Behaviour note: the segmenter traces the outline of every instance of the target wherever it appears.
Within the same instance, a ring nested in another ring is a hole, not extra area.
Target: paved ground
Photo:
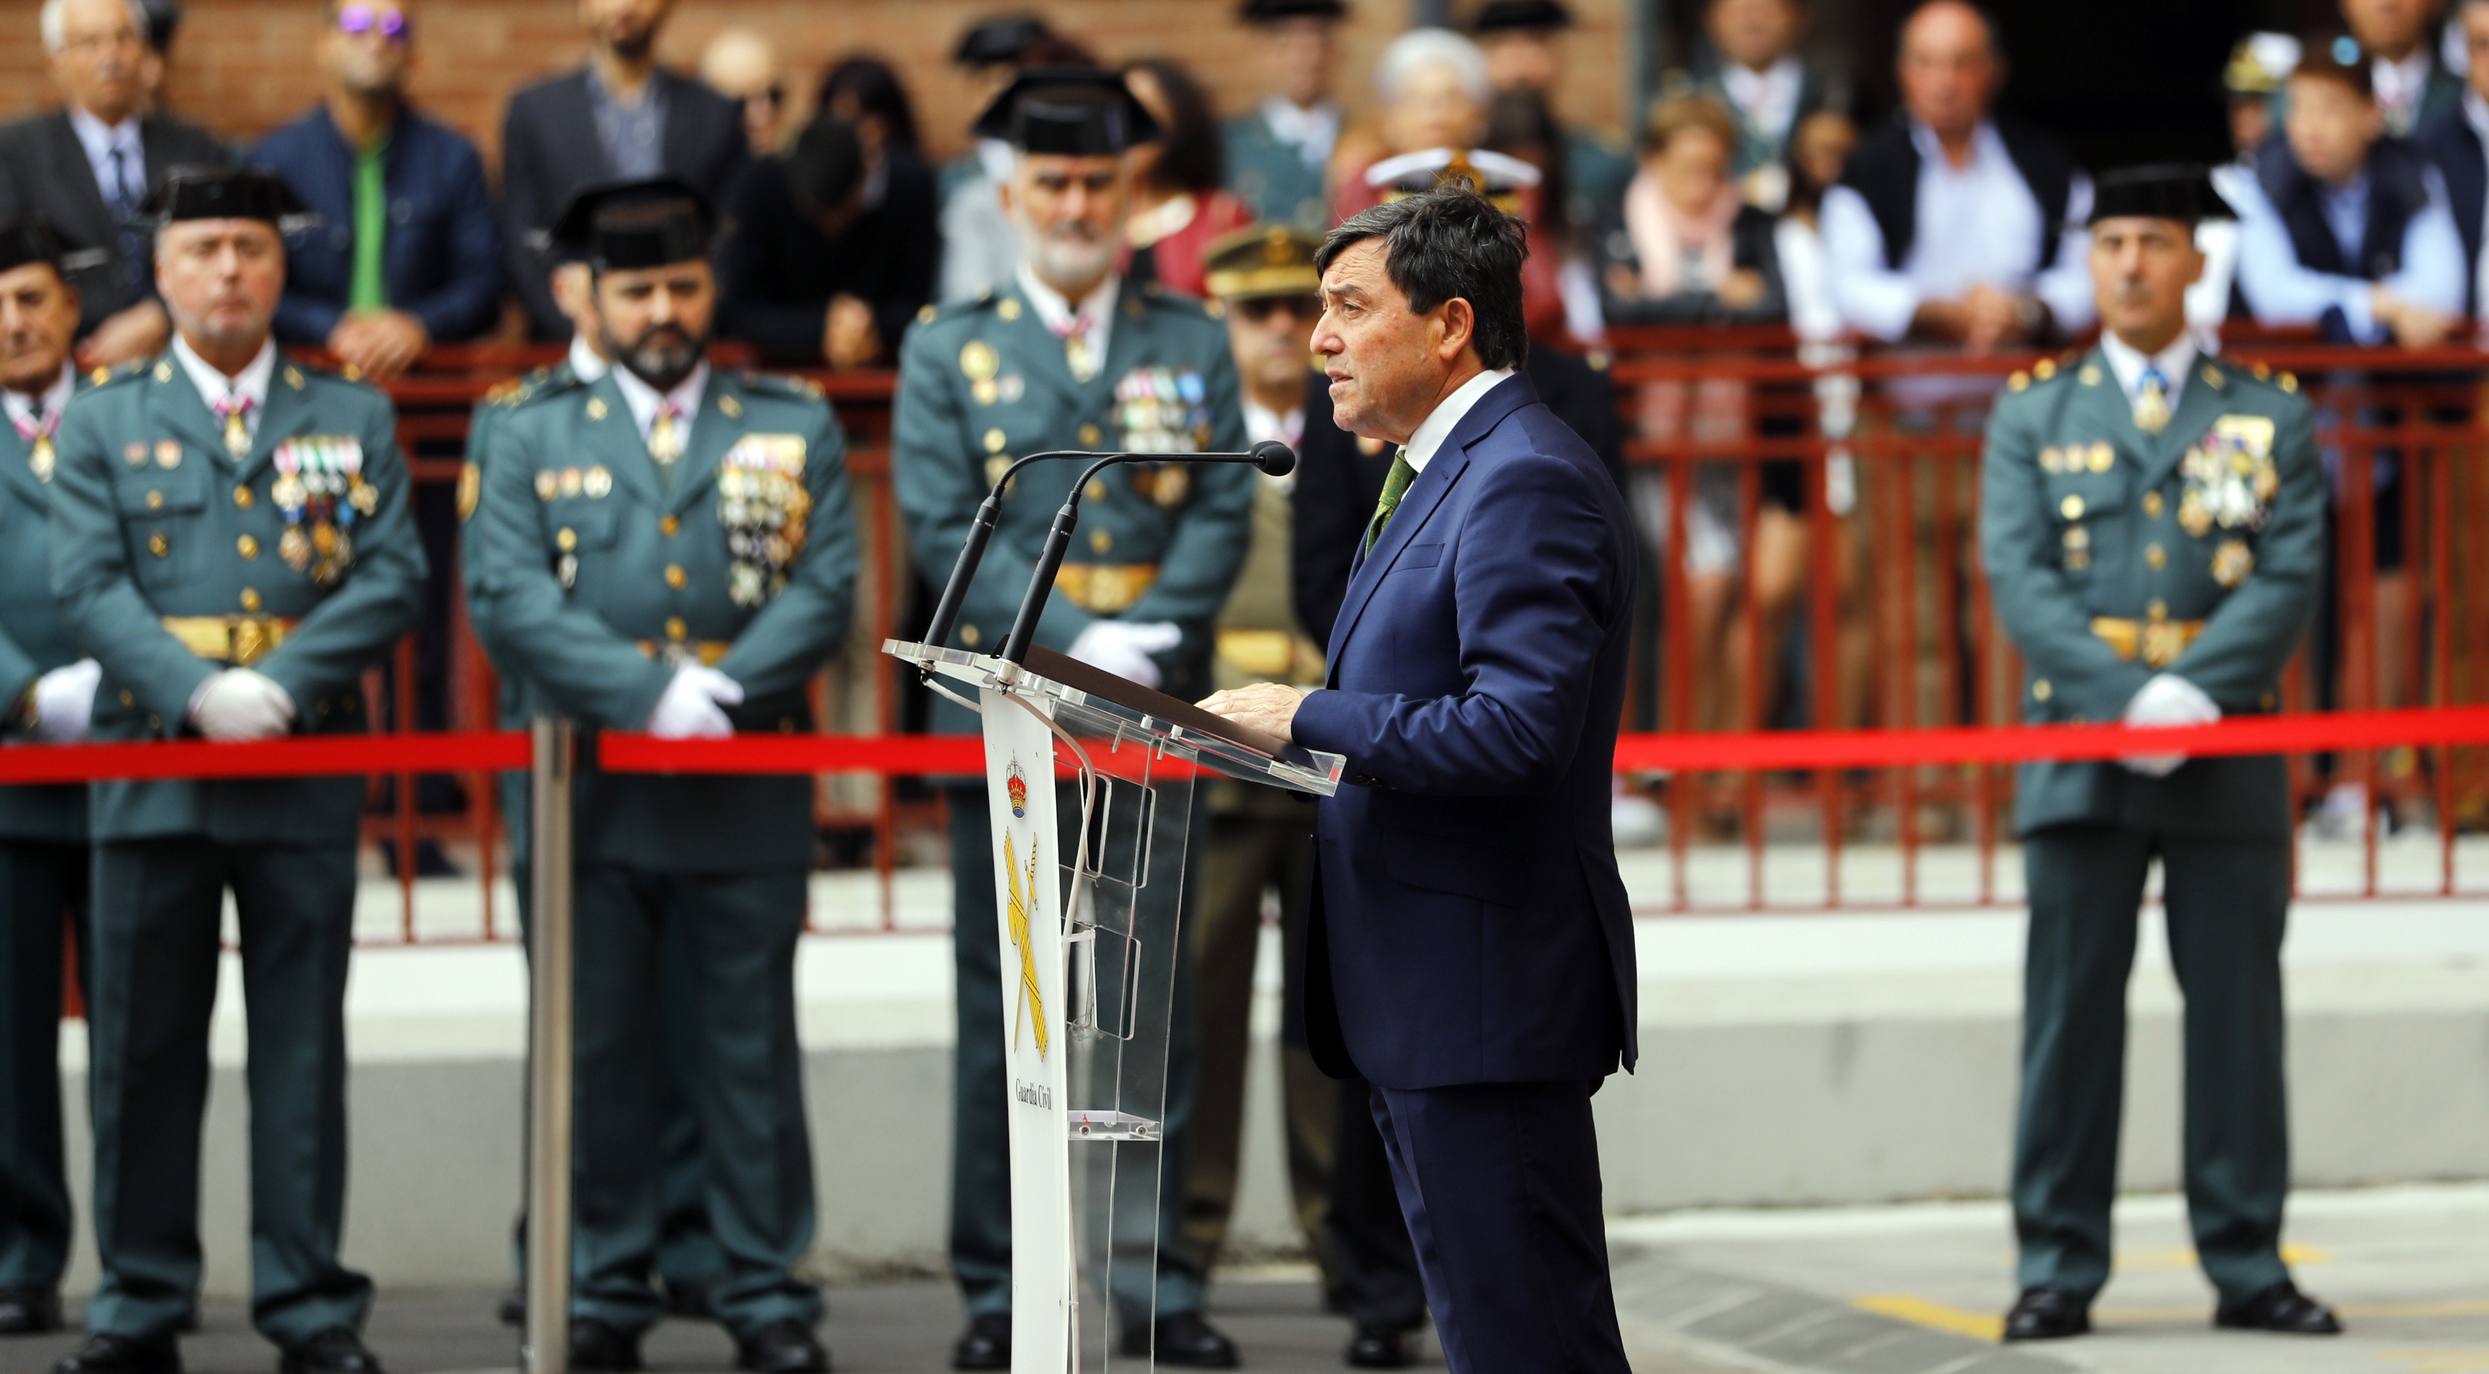
[[[2288,1254],[2305,1289],[2339,1305],[2352,1331],[2340,1340],[2293,1339],[2210,1331],[2210,1295],[2193,1268],[2179,1202],[2165,1196],[2120,1205],[2118,1275],[2094,1314],[2101,1331],[2078,1341],[2008,1348],[1994,1344],[1999,1312],[2010,1298],[2011,1239],[2001,1204],[1933,1204],[1890,1208],[1693,1214],[1620,1223],[1614,1230],[1619,1304],[1637,1374],[2472,1374],[2489,1373],[2489,1184],[2302,1195],[2293,1201]],[[828,1335],[841,1371],[940,1371],[958,1311],[947,1284],[916,1280],[835,1287]],[[1248,1369],[1284,1374],[1336,1370],[1344,1325],[1315,1313],[1314,1287],[1301,1267],[1280,1266],[1224,1277],[1214,1297],[1214,1316],[1245,1348]],[[516,1338],[492,1320],[493,1291],[386,1293],[369,1334],[395,1374],[449,1374],[513,1367]],[[183,1353],[191,1374],[263,1374],[276,1363],[235,1302],[216,1302]],[[673,1323],[660,1329],[646,1349],[652,1370],[699,1374],[731,1368],[731,1348],[714,1328]],[[72,1342],[50,1339],[0,1343],[0,1374],[41,1374]]]

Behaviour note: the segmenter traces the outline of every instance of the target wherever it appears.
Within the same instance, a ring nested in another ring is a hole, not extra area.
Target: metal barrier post
[[[567,720],[539,718],[532,723],[531,811],[533,858],[530,923],[531,959],[526,1313],[521,1363],[527,1374],[566,1374],[572,1208],[573,1045],[572,786],[576,744],[575,727]]]

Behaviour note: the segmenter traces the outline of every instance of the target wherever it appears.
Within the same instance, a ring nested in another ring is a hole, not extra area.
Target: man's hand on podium
[[[1293,718],[1310,691],[1286,685],[1266,682],[1216,693],[1196,704],[1202,709],[1244,727],[1292,741]]]

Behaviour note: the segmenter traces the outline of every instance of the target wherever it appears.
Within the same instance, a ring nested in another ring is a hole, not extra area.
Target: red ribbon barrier
[[[400,772],[437,773],[525,769],[531,761],[529,735],[514,731],[343,735],[280,739],[247,743],[220,743],[198,740],[15,746],[0,750],[0,784],[36,784],[115,780],[210,779],[343,776]]]

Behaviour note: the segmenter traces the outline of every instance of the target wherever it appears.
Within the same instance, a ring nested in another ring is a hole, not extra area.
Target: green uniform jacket
[[[37,472],[33,444],[18,434],[14,425],[0,424],[0,709],[14,710],[43,673],[73,663],[83,656],[60,615],[50,585],[49,472]],[[0,787],[0,839],[69,843],[84,842],[88,833],[86,787],[75,785]]]
[[[362,678],[416,622],[426,565],[409,511],[409,473],[397,446],[394,409],[378,390],[280,359],[252,445],[238,465],[227,457],[214,415],[169,352],[91,389],[68,406],[60,429],[51,527],[53,586],[72,632],[104,668],[91,737],[111,742],[185,735],[192,694],[224,665],[195,654],[160,625],[165,617],[269,616],[299,620],[289,639],[252,666],[284,689],[295,702],[297,734],[349,734],[367,730]],[[94,788],[93,834],[98,841],[197,836],[223,844],[352,845],[356,840],[364,782],[349,778],[107,783]],[[278,499],[278,452],[289,448],[315,465],[357,454],[370,510],[338,497],[335,523],[346,530],[351,548],[333,583],[320,585],[316,559],[299,570],[280,554],[289,520]]]
[[[1983,459],[1980,546],[1997,614],[2029,664],[2023,707],[2030,722],[2117,721],[2143,683],[2165,669],[2201,688],[2230,716],[2274,710],[2280,676],[2308,626],[2321,574],[2325,494],[2309,406],[2287,375],[2269,380],[2220,359],[2198,359],[2168,424],[2156,438],[2141,434],[2109,364],[2097,350],[2074,366],[2042,366],[2036,380],[2018,375],[1992,411]],[[2142,777],[2113,762],[2035,763],[2020,770],[2016,819],[2022,834],[2064,824],[2110,824],[2237,839],[2287,837],[2292,826],[2284,760],[2276,757],[2195,759],[2164,780]],[[2200,636],[2157,667],[2143,650],[2154,623],[2204,622]],[[2130,658],[2094,627],[2103,617],[2144,627]]]
[[[1085,384],[1072,378],[1064,348],[1017,289],[923,314],[904,342],[894,414],[893,481],[918,566],[937,596],[991,484],[1013,457],[1053,449],[1150,452],[1237,451],[1246,445],[1239,386],[1224,326],[1193,298],[1127,284],[1120,293],[1104,364]],[[1212,630],[1248,550],[1256,470],[1247,464],[1130,464],[1107,469],[1084,496],[1077,533],[1034,640],[1065,651],[1084,628],[1101,618],[1174,623],[1184,635],[1182,647],[1158,657],[1167,692],[1188,698],[1207,691]],[[1000,650],[1056,513],[1085,464],[1062,459],[1033,466],[1014,479],[980,569],[963,604],[953,642],[982,653]],[[936,705],[937,729],[971,732],[974,720],[946,702]]]
[[[684,654],[727,645],[713,666],[744,687],[745,704],[728,712],[740,731],[798,732],[813,725],[805,685],[839,647],[853,616],[858,553],[841,427],[816,390],[798,382],[713,371],[671,477],[652,462],[614,378],[540,394],[492,421],[467,526],[470,608],[479,636],[502,671],[524,679],[526,693],[591,729],[642,730]],[[604,776],[594,768],[592,743],[574,778],[578,859],[669,873],[809,866],[814,832],[808,778]],[[802,506],[800,541],[781,522],[774,547],[758,522],[793,519]],[[747,559],[729,549],[735,538],[756,540]]]
[[[1330,199],[1325,182],[1325,167],[1306,163],[1296,144],[1278,138],[1258,111],[1230,119],[1222,127],[1228,188],[1253,211],[1256,221],[1292,223],[1311,232],[1320,232],[1330,225]]]

